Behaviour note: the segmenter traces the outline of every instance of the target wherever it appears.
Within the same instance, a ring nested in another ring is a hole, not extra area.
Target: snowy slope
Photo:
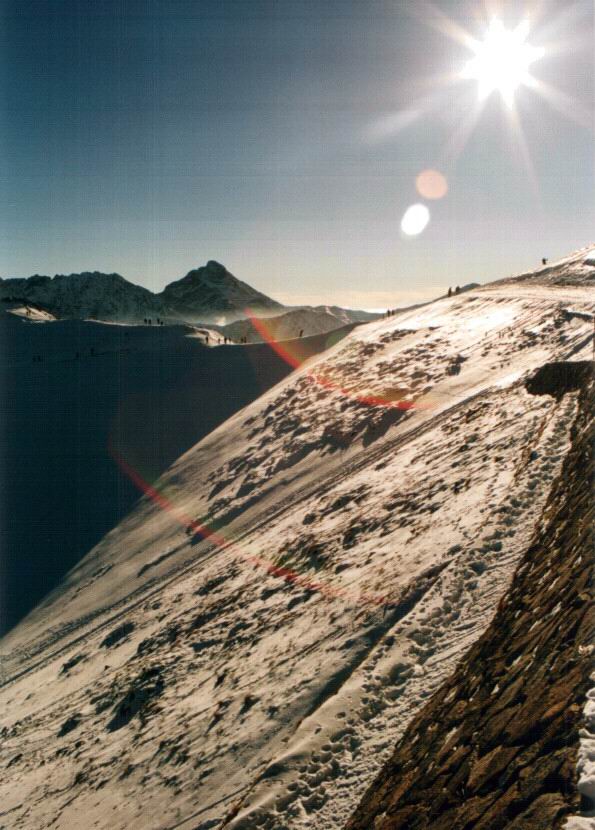
[[[589,795],[588,780],[577,781],[576,759],[582,723],[581,710],[589,684],[592,662],[588,657],[595,632],[592,591],[594,507],[590,485],[593,469],[595,388],[592,361],[549,363],[534,375],[526,387],[533,394],[563,395],[580,388],[577,416],[572,427],[572,442],[531,541],[488,628],[466,654],[453,673],[413,719],[375,782],[370,786],[347,827],[352,830],[549,830],[563,826],[563,818],[581,806],[580,794]],[[575,826],[593,827],[593,819],[583,815]]]
[[[172,466],[153,492],[73,570],[51,597],[3,641],[2,728],[0,802],[10,827],[216,828],[341,828],[413,715],[445,678],[488,623],[526,545],[569,444],[569,428],[576,410],[576,393],[561,399],[528,395],[523,382],[531,371],[551,359],[580,359],[591,354],[593,299],[588,287],[523,281],[476,290],[359,328],[323,356],[313,359],[206,437]]]
[[[355,322],[368,322],[382,316],[378,313],[354,309],[348,309],[333,305],[320,305],[312,308],[313,311],[323,312],[336,317],[344,323]]]
[[[340,318],[329,312],[305,308],[300,308],[260,320],[258,329],[251,319],[239,320],[221,328],[221,332],[236,342],[240,342],[245,337],[247,342],[262,342],[266,339],[275,341],[292,339],[300,336],[306,336],[325,333],[349,324],[345,314]]]

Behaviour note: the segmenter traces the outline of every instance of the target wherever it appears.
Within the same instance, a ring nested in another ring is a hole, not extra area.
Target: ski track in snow
[[[163,490],[188,515],[218,520],[232,545],[222,548],[195,539],[147,498],[68,575],[65,584],[3,641],[0,738],[0,826],[15,828],[114,828],[207,830],[216,827],[333,830],[341,828],[411,719],[488,624],[526,546],[569,444],[569,432],[576,410],[576,394],[555,399],[527,394],[522,381],[547,360],[590,357],[592,324],[587,317],[563,315],[565,307],[592,314],[595,306],[586,287],[498,284],[362,327],[228,421],[181,458],[161,479]],[[256,556],[324,584],[326,591],[308,590],[249,563]],[[363,405],[356,398],[371,395],[425,404],[409,412]]]

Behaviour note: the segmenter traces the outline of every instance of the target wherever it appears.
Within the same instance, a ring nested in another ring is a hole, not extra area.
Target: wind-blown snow
[[[4,640],[3,740],[0,752],[5,773],[0,789],[3,817],[12,827],[208,828],[243,828],[339,830],[411,718],[487,625],[529,540],[567,447],[577,393],[557,399],[527,394],[523,380],[545,361],[590,356],[593,325],[581,317],[564,315],[564,308],[594,312],[588,287],[529,282],[497,284],[361,327],[320,358],[314,359],[192,448],[162,478],[158,489],[179,514],[214,524],[225,545],[196,537],[168,511],[147,498],[76,567],[53,595]],[[371,406],[364,401],[379,398],[415,407]],[[288,581],[275,574],[298,573],[303,579]]]

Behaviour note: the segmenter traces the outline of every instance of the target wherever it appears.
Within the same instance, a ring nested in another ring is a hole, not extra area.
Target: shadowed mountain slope
[[[283,310],[283,305],[257,291],[247,284],[234,277],[225,267],[211,259],[205,266],[191,271],[183,278],[171,283],[157,296],[163,304],[165,314],[169,317],[179,317],[191,322],[210,319],[213,314],[223,314],[227,316],[244,316],[246,308],[271,312]]]
[[[0,420],[0,453],[3,465],[0,481],[0,504],[2,508],[2,586],[0,630],[6,631],[39,601],[83,555],[123,518],[140,496],[137,487],[121,471],[110,454],[110,444],[151,483],[178,457],[222,422],[287,375],[293,367],[266,345],[207,348],[188,326],[133,327],[78,321],[34,322],[5,313],[0,318],[2,416]],[[326,348],[326,336],[303,339],[295,345],[302,360]]]

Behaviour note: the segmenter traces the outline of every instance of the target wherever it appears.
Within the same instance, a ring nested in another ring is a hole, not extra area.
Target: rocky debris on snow
[[[88,655],[84,653],[80,653],[75,655],[74,655],[61,666],[60,673],[62,675],[67,675],[74,668],[82,662],[87,659]]]
[[[154,702],[163,692],[165,685],[162,666],[152,666],[144,669],[133,681],[126,693],[113,709],[112,716],[106,727],[108,731],[113,732],[125,727],[137,714],[143,725],[154,708]]]
[[[130,634],[134,631],[135,627],[134,623],[128,621],[121,624],[111,631],[103,640],[100,644],[100,647],[105,648],[111,648],[114,646],[119,644],[129,637]]]
[[[78,727],[80,723],[80,714],[76,714],[69,717],[61,726],[58,732],[58,737],[63,737]]]

